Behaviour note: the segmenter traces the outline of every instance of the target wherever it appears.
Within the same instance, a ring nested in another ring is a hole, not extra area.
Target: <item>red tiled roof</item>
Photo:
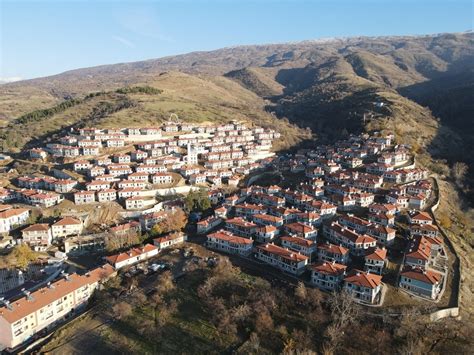
[[[68,225],[74,225],[81,224],[83,223],[79,220],[72,217],[65,217],[63,218],[57,222],[53,224],[53,226]]]
[[[71,274],[68,281],[64,278],[53,283],[54,288],[43,287],[34,292],[32,292],[29,299],[26,296],[11,303],[12,310],[10,310],[5,306],[0,307],[0,317],[2,317],[11,324],[19,320],[78,289],[83,286],[92,284],[108,277],[115,272],[110,265],[105,265],[102,267],[97,268],[84,275]]]
[[[401,274],[401,276],[420,281],[426,283],[432,284],[436,284],[440,282],[442,278],[441,274],[435,271],[431,270],[423,270],[419,268],[406,268]]]
[[[371,288],[375,288],[381,284],[382,277],[381,275],[373,274],[354,269],[349,272],[348,276],[345,277],[344,281],[359,286]]]
[[[384,248],[376,248],[374,249],[369,251],[365,257],[367,259],[378,260],[383,261],[386,259],[387,255],[387,250]]]
[[[237,236],[227,231],[221,230],[220,231],[210,234],[206,237],[211,238],[209,237],[214,238],[238,244],[252,244],[253,240]]]
[[[343,273],[347,268],[347,266],[333,262],[320,262],[310,266],[311,270],[325,274],[336,276],[337,276]]]
[[[264,244],[266,245],[261,245],[257,246],[257,249],[259,249],[263,251],[268,253],[277,255],[283,258],[291,261],[300,262],[308,259],[308,257],[290,250],[277,246],[273,244]]]

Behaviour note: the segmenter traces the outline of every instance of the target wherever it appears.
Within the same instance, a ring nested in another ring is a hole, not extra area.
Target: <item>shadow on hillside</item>
[[[469,168],[465,183],[468,189],[458,191],[470,205],[474,206],[474,155],[464,153],[474,151],[474,60],[467,66],[465,61],[452,64],[446,72],[427,81],[401,88],[397,91],[402,95],[431,110],[434,116],[439,118],[440,128],[428,148],[433,157],[439,159],[446,159],[450,166],[456,162],[465,162]],[[460,139],[454,139],[451,132],[455,133]]]
[[[273,105],[267,105],[266,110],[275,112],[277,118],[287,118],[291,123],[303,128],[309,127],[318,137],[321,143],[329,143],[348,135],[350,133],[359,133],[363,131],[363,116],[377,99],[377,95],[374,89],[365,89],[345,96],[339,99],[330,98],[330,94],[326,94],[316,90],[310,93],[306,92],[305,95],[282,98],[278,99]]]

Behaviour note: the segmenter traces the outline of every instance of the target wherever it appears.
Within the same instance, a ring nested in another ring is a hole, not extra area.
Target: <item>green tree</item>
[[[185,208],[187,212],[203,212],[211,207],[211,202],[208,196],[207,191],[203,189],[192,191],[184,198]]]

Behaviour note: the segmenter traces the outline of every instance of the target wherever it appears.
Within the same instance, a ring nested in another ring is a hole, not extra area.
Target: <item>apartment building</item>
[[[0,234],[7,233],[11,230],[17,226],[24,224],[27,220],[29,218],[30,210],[25,208],[12,208],[7,210],[0,212]]]
[[[159,250],[155,245],[147,244],[142,247],[133,248],[126,252],[121,253],[106,257],[106,261],[111,265],[117,270],[122,268],[128,266],[144,261],[158,254]]]
[[[343,282],[347,267],[348,266],[332,262],[323,261],[310,266],[311,274],[311,278],[310,280],[311,284],[321,289],[329,291],[334,291],[339,289]]]
[[[230,232],[223,230],[208,235],[207,237],[206,246],[209,248],[227,253],[233,254],[237,254],[247,256],[251,254],[253,246],[253,240],[251,239],[240,237],[235,235]]]
[[[25,296],[12,302],[6,302],[0,309],[0,344],[8,348],[13,349],[29,339],[42,330],[59,323],[63,322],[67,316],[77,312],[85,306],[96,288],[106,279],[113,276],[115,272],[112,267],[108,265],[104,265],[89,272],[84,275],[65,275],[65,277],[31,293],[25,291]]]
[[[382,289],[382,276],[354,269],[350,271],[344,279],[344,288],[351,296],[355,300],[365,303],[373,304],[377,302],[377,296],[381,295]]]
[[[283,271],[298,275],[302,274],[305,270],[306,266],[308,263],[308,257],[297,252],[290,250],[284,248],[273,244],[264,244],[256,247],[255,256],[256,258],[277,268]]]
[[[44,223],[40,223],[38,224],[34,224],[27,227],[22,230],[22,238],[23,242],[30,246],[33,250],[38,251],[43,251],[47,249],[51,245],[52,239],[52,232],[51,228],[48,224]]]
[[[79,220],[75,218],[71,217],[65,217],[52,225],[52,234],[53,238],[57,238],[64,237],[72,235],[77,235],[81,233],[83,228],[83,223]]]

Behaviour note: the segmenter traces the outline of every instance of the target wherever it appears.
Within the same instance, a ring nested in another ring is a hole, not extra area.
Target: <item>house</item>
[[[251,204],[243,203],[245,204],[239,204],[235,206],[235,213],[237,216],[250,217],[257,214],[265,214],[267,210],[265,206],[261,205]]]
[[[225,229],[236,235],[249,238],[255,233],[258,226],[255,223],[249,222],[244,219],[240,217],[236,217],[231,219],[226,220],[225,227]]]
[[[419,225],[428,224],[432,224],[433,220],[429,213],[427,212],[423,212],[415,211],[417,212],[410,213],[408,217],[409,219],[410,224],[415,224]]]
[[[333,204],[317,200],[312,200],[304,204],[303,208],[307,209],[305,210],[313,211],[319,214],[323,219],[328,218],[329,218],[335,215],[337,210],[337,206],[333,205]]]
[[[329,291],[334,291],[338,290],[341,286],[343,282],[346,272],[347,266],[333,262],[322,261],[310,266],[311,276],[310,283],[315,286],[321,289]]]
[[[371,224],[367,229],[366,233],[377,240],[377,243],[386,246],[391,245],[394,243],[396,234],[396,230],[390,227],[385,226],[377,224]]]
[[[86,204],[95,202],[95,191],[81,191],[74,193],[74,203],[78,205],[82,204]]]
[[[365,233],[371,224],[370,222],[362,218],[355,216],[352,214],[346,214],[348,215],[343,215],[339,216],[338,220],[339,224],[340,224],[347,227],[352,229],[359,233]]]
[[[69,179],[61,179],[53,182],[52,186],[55,192],[60,193],[67,193],[71,191],[75,186],[76,188],[77,183],[76,181]]]
[[[396,206],[392,204],[371,204],[369,207],[369,212],[377,214],[378,213],[383,213],[393,215],[397,214],[398,211]]]
[[[341,264],[346,264],[350,261],[349,249],[339,245],[335,245],[328,242],[324,243],[317,244],[317,259],[320,261],[335,262]]]
[[[131,187],[132,188],[124,188],[118,191],[117,194],[119,199],[125,199],[127,198],[141,195],[141,194],[143,190],[139,188],[135,188]]]
[[[442,240],[438,238],[433,238],[425,236],[418,236],[413,237],[408,246],[407,251],[405,255],[405,265],[416,267],[427,268],[434,258],[439,255],[443,255],[444,253]]]
[[[82,150],[82,155],[87,156],[95,156],[99,155],[100,151],[100,148],[98,147],[89,146],[87,147],[83,147]],[[65,151],[66,153],[66,150]]]
[[[76,171],[84,171],[91,168],[93,165],[87,160],[80,160],[73,163],[73,170]]]
[[[115,154],[117,155],[113,155],[112,158],[114,163],[123,164],[127,164],[131,162],[131,158],[130,155],[126,154]]]
[[[52,232],[51,228],[48,224],[44,223],[40,223],[38,224],[34,224],[27,227],[22,230],[22,241],[31,247],[34,251],[44,251],[51,245],[52,239]]]
[[[110,189],[110,183],[106,181],[99,180],[95,180],[88,183],[86,185],[86,190],[89,191],[98,191],[103,190]]]
[[[305,270],[308,263],[308,257],[299,253],[271,244],[267,243],[267,244],[257,246],[255,252],[255,257],[260,260],[277,268],[283,271],[298,275],[302,274]]]
[[[427,200],[427,198],[424,194],[420,193],[416,195],[410,195],[408,204],[410,208],[421,210],[425,208]]]
[[[408,195],[390,194],[386,196],[386,200],[388,204],[392,204],[398,207],[399,208],[408,208],[409,206],[409,202],[410,198]]]
[[[75,218],[71,217],[65,217],[52,225],[52,235],[54,239],[71,235],[79,235],[82,231],[83,227],[83,223],[79,220]]]
[[[319,225],[322,223],[322,219],[320,215],[314,212],[302,212],[297,214],[297,222],[303,223],[314,227]]]
[[[156,238],[153,241],[154,245],[160,250],[161,250],[177,245],[184,243],[187,239],[187,235],[182,233],[172,233],[162,237]]]
[[[147,182],[139,180],[122,180],[117,183],[117,187],[120,189],[136,188],[141,189],[145,189],[147,185]]]
[[[125,206],[126,210],[142,209],[149,205],[154,203],[154,199],[149,200],[148,198],[139,196],[134,196],[125,199]]]
[[[432,224],[424,223],[426,224],[420,224],[410,225],[410,235],[413,236],[425,236],[435,238],[438,236],[439,230],[437,226]]]
[[[382,275],[385,266],[387,262],[387,250],[384,248],[379,248],[377,247],[373,249],[368,251],[364,258],[365,264],[363,269],[367,272],[374,273],[380,275]]]
[[[400,277],[399,286],[403,289],[411,293],[413,293],[419,296],[434,300],[437,299],[442,289],[443,279],[443,275],[437,271],[413,267],[407,267],[401,272]]]
[[[193,174],[189,176],[189,183],[194,185],[195,184],[202,184],[206,182],[206,175],[202,174]]]
[[[158,247],[151,244],[146,244],[145,246],[133,248],[125,252],[106,257],[106,261],[111,265],[117,270],[149,259],[152,257],[157,255],[159,251]]]
[[[114,201],[117,199],[117,193],[115,189],[106,189],[104,190],[99,191],[96,193],[97,197],[97,201],[101,203],[109,202]]]
[[[29,151],[30,158],[35,159],[46,159],[48,155],[48,153],[44,150],[40,148],[34,148]]]
[[[367,303],[372,304],[377,303],[382,291],[382,276],[354,269],[347,273],[344,279],[344,288],[354,300],[359,301],[363,303]]]
[[[364,255],[368,249],[376,246],[376,239],[365,234],[360,234],[353,230],[343,226],[336,222],[334,222],[329,225],[325,226],[324,231],[329,240],[336,244],[339,244],[349,249],[351,254],[358,256]]]
[[[33,292],[25,291],[24,296],[11,303],[6,300],[0,308],[0,344],[8,348],[12,349],[31,339],[41,331],[64,321],[84,308],[94,291],[104,281],[113,276],[115,272],[111,266],[106,265],[94,269],[83,275],[71,274],[50,283],[46,286],[40,288]]]
[[[60,195],[53,192],[48,192],[50,193],[42,193],[34,194],[29,197],[29,201],[32,205],[37,206],[41,206],[47,208],[52,206],[58,204],[63,201],[63,197]]]
[[[157,173],[153,175],[152,176],[152,183],[155,184],[171,184],[173,181],[173,175],[168,173]]]
[[[253,240],[248,238],[240,237],[235,235],[230,232],[224,230],[220,230],[220,231],[207,235],[206,247],[219,251],[232,254],[238,254],[244,256],[248,256],[251,254],[253,246]]]
[[[282,226],[283,226],[283,219],[280,217],[270,215],[266,214],[254,214],[252,217],[253,222],[254,222],[259,225],[271,225],[278,228]]]
[[[160,222],[164,219],[168,217],[168,213],[165,211],[157,211],[140,216],[140,221],[142,230],[148,231],[152,229],[154,225]]]
[[[196,223],[197,229],[197,233],[200,234],[206,234],[206,233],[220,225],[223,221],[220,217],[210,216]]]
[[[30,210],[25,208],[13,208],[0,212],[0,234],[8,233],[11,230],[20,225],[25,224],[30,214]]]
[[[110,233],[116,236],[123,236],[132,233],[132,234],[136,234],[141,232],[141,226],[139,222],[137,221],[132,221],[125,223],[114,226],[109,229]]]
[[[317,244],[313,241],[304,238],[296,237],[285,236],[280,238],[281,244],[284,248],[290,249],[300,253],[308,257],[309,258],[308,262],[311,262],[312,255],[316,252],[317,248]]]
[[[317,229],[316,229],[309,225],[300,222],[296,222],[294,223],[286,224],[285,223],[284,228],[287,233],[292,236],[297,236],[302,238],[315,240],[317,236]]]
[[[141,172],[134,172],[136,173],[129,174],[127,178],[128,180],[133,181],[137,181],[148,182],[149,178],[149,174]]]
[[[269,225],[264,225],[266,226],[261,226],[256,228],[255,231],[255,237],[256,241],[260,242],[265,243],[272,241],[279,233],[279,228],[278,230],[275,226]]]
[[[395,217],[393,214],[387,213],[382,213],[378,212],[380,213],[370,213],[368,216],[369,221],[375,223],[385,226],[393,227],[395,224]]]

